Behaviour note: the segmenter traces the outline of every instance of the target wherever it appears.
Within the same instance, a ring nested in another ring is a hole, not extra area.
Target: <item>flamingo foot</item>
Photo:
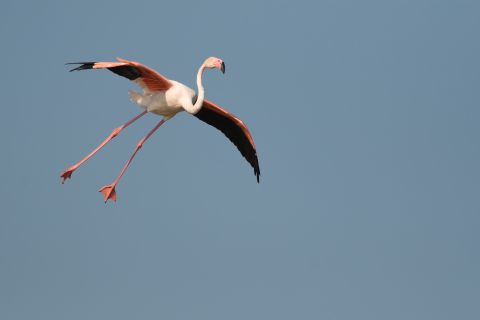
[[[115,188],[115,184],[110,184],[112,185],[107,185],[102,187],[99,191],[100,192],[104,194],[104,200],[106,204],[109,199],[110,199],[115,202],[117,198]]]
[[[72,173],[77,169],[75,168],[77,167],[74,166],[70,167],[61,173],[60,177],[63,179],[62,182],[62,184],[64,184],[66,180],[71,178]]]

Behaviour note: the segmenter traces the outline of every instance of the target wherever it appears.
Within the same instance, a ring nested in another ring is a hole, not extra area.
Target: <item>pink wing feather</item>
[[[69,63],[72,64],[79,64],[81,65],[71,70],[72,71],[91,69],[107,69],[117,74],[135,82],[147,92],[167,91],[173,85],[168,79],[152,69],[138,62],[127,60],[117,57],[118,62],[91,62]]]

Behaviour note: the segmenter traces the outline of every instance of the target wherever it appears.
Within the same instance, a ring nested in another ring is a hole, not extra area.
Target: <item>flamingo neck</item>
[[[203,104],[204,98],[204,93],[205,95],[204,88],[202,82],[202,77],[205,70],[205,63],[203,63],[199,69],[197,73],[197,79],[196,77],[197,87],[197,99],[193,107],[192,113],[195,114],[200,110]]]

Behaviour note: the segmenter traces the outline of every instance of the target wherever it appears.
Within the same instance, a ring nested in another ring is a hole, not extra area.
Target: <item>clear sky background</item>
[[[480,124],[480,5],[478,1],[328,1],[166,1],[3,1],[0,12],[2,112],[0,130],[0,320],[39,319],[118,319],[278,319],[480,319],[480,274]],[[240,117],[248,124],[257,145],[262,174],[259,186],[247,162],[221,133],[185,113],[164,125],[143,147],[117,188],[119,202],[104,204],[97,190],[115,178],[140,138],[160,119],[150,114],[127,129],[61,186],[59,173],[83,157],[116,127],[141,111],[126,96],[135,85],[107,71],[68,73],[65,61],[111,61],[117,56],[142,62],[169,77],[194,87],[197,68],[211,54],[225,59],[227,74],[209,71],[204,78],[207,97]]]

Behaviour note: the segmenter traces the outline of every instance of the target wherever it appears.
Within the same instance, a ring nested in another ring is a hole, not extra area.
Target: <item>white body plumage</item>
[[[178,113],[184,111],[194,114],[196,110],[195,109],[192,102],[195,95],[195,91],[183,84],[174,80],[170,80],[172,85],[168,90],[161,92],[149,92],[147,91],[143,94],[130,90],[129,93],[129,97],[131,101],[137,104],[146,111],[162,116],[167,120],[170,119]]]

